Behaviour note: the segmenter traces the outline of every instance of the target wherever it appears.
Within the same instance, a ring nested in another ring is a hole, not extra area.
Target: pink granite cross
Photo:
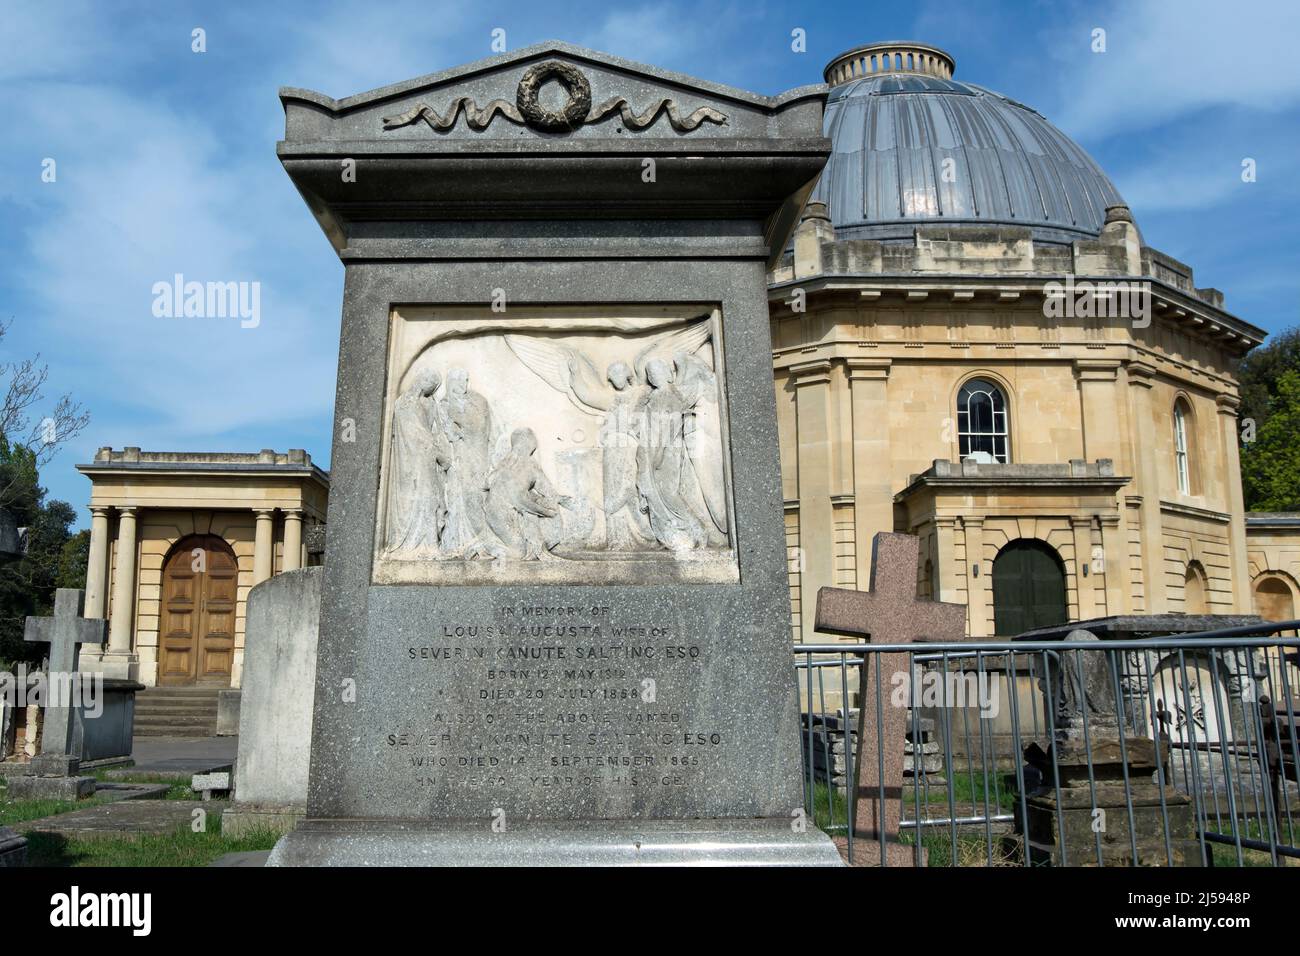
[[[818,593],[815,630],[886,644],[922,642],[953,642],[965,640],[965,605],[917,599],[918,538],[907,534],[877,533],[874,538],[869,592],[823,586]],[[906,674],[910,683],[910,653],[896,652],[866,655],[878,661],[879,679],[865,665],[862,670],[862,701],[858,726],[857,795],[851,819],[855,840],[878,842],[879,852],[872,846],[855,847],[854,865],[913,865],[913,849],[898,842],[904,769],[904,742],[909,708],[892,704],[893,674]],[[876,728],[878,708],[883,719]]]

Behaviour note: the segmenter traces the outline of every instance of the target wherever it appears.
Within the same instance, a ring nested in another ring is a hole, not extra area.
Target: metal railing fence
[[[1185,635],[1131,640],[989,641],[937,644],[801,644],[793,646],[801,695],[805,809],[855,863],[886,863],[900,852],[915,865],[1281,865],[1300,856],[1300,638],[1298,621]],[[906,708],[903,739],[885,739],[886,708]],[[861,699],[873,702],[865,724],[866,748],[856,739],[860,715],[853,705]],[[855,801],[863,796],[871,818],[853,821]],[[857,766],[859,752],[870,754],[868,767]],[[860,770],[868,792],[859,793]]]

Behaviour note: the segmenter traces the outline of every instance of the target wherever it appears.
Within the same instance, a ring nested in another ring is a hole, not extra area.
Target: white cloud
[[[22,281],[36,312],[20,320],[42,324],[27,334],[64,371],[79,366],[83,375],[77,390],[94,411],[96,390],[139,409],[142,422],[182,424],[196,440],[253,422],[271,422],[322,409],[330,390],[311,378],[330,366],[332,342],[312,327],[311,303],[287,291],[273,251],[293,248],[294,242],[280,236],[292,224],[308,229],[307,215],[295,215],[293,191],[272,159],[262,167],[230,154],[218,135],[195,116],[178,115],[164,106],[101,87],[44,83],[37,94],[11,86],[8,105],[25,135],[58,161],[58,182],[42,187],[39,220],[28,228]],[[234,319],[159,319],[152,314],[153,283],[170,280],[177,271],[197,281],[244,281],[261,283],[261,326],[242,330]],[[338,275],[322,250],[320,268],[330,276]],[[275,400],[269,402],[264,388],[274,382]]]
[[[1123,195],[1130,208],[1140,210],[1145,214],[1204,209],[1247,195],[1244,191],[1257,188],[1254,184],[1242,183],[1239,166],[1222,162],[1219,157],[1185,156],[1179,157],[1163,157],[1153,162],[1143,162],[1138,169],[1130,169],[1120,177]]]
[[[275,86],[296,86],[315,90],[339,99],[492,55],[490,29],[484,27],[480,46],[476,48],[467,32],[468,8],[462,4],[421,0],[359,4],[347,3],[324,4],[305,17],[296,7],[268,13],[272,18],[284,17],[269,28],[282,30],[293,41],[274,62]]]
[[[1058,105],[1052,119],[1075,136],[1108,136],[1136,129],[1149,129],[1211,107],[1232,107],[1270,112],[1288,110],[1300,103],[1300,70],[1295,69],[1296,41],[1300,34],[1300,5],[1291,0],[1262,0],[1245,5],[1213,0],[1181,0],[1177,3],[1125,1],[1081,16],[1072,27],[1045,32],[1040,38],[1058,62]],[[1106,52],[1091,51],[1091,31],[1096,27],[1106,30]]]

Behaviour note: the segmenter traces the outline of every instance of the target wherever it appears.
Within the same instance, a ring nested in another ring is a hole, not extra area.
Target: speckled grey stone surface
[[[267,862],[268,866],[702,866],[840,866],[842,862],[823,834],[813,829],[798,833],[785,821],[753,820],[659,821],[606,823],[602,821],[536,823],[496,833],[482,824],[312,821],[302,824],[291,839],[279,842]]]
[[[773,236],[778,250],[829,145],[820,136],[822,87],[771,99],[713,86],[563,45],[547,44],[403,85],[379,110],[368,95],[337,103],[297,91],[282,93],[289,119],[280,157],[347,265],[308,801],[308,820],[278,845],[270,865],[369,863],[839,862],[827,837],[791,825],[802,804],[797,733],[798,700],[788,642],[789,604],[764,269]],[[378,586],[371,584],[391,310],[399,304],[480,305],[487,310],[497,288],[510,304],[689,303],[720,308],[740,583],[721,585]],[[678,134],[664,118],[635,134],[611,120],[559,136],[497,121],[483,132],[436,133],[423,124],[380,136],[377,120],[426,101],[441,111],[458,95],[509,98],[527,66],[552,57],[588,71],[597,101],[616,92],[638,102],[671,95],[688,111],[704,104],[727,112],[733,123]],[[365,157],[352,192],[333,182],[348,151]],[[641,181],[641,156],[658,156],[657,183]]]

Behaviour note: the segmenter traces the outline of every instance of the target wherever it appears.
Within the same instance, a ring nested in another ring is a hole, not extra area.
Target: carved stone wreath
[[[558,60],[549,60],[531,67],[524,73],[517,88],[515,105],[504,99],[493,99],[480,109],[472,97],[460,96],[452,101],[445,116],[423,102],[399,115],[382,117],[384,130],[397,129],[422,120],[437,132],[446,132],[452,129],[463,110],[468,128],[480,132],[486,130],[498,114],[510,122],[552,132],[573,131],[585,124],[595,123],[617,113],[628,130],[640,131],[651,127],[661,114],[666,114],[670,125],[679,134],[693,131],[706,121],[719,125],[727,125],[727,115],[706,105],[683,117],[673,99],[664,97],[650,103],[643,112],[637,113],[625,97],[616,95],[593,107],[591,84],[579,70]],[[542,108],[539,98],[541,87],[551,79],[560,81],[569,97],[560,111]]]
[[[586,120],[592,104],[590,83],[582,73],[573,67],[557,60],[551,60],[533,66],[525,72],[518,85],[516,102],[520,113],[528,124],[546,131],[572,130],[582,125]],[[539,102],[540,90],[544,84],[552,79],[557,80],[564,86],[569,98],[561,111],[544,109]]]

